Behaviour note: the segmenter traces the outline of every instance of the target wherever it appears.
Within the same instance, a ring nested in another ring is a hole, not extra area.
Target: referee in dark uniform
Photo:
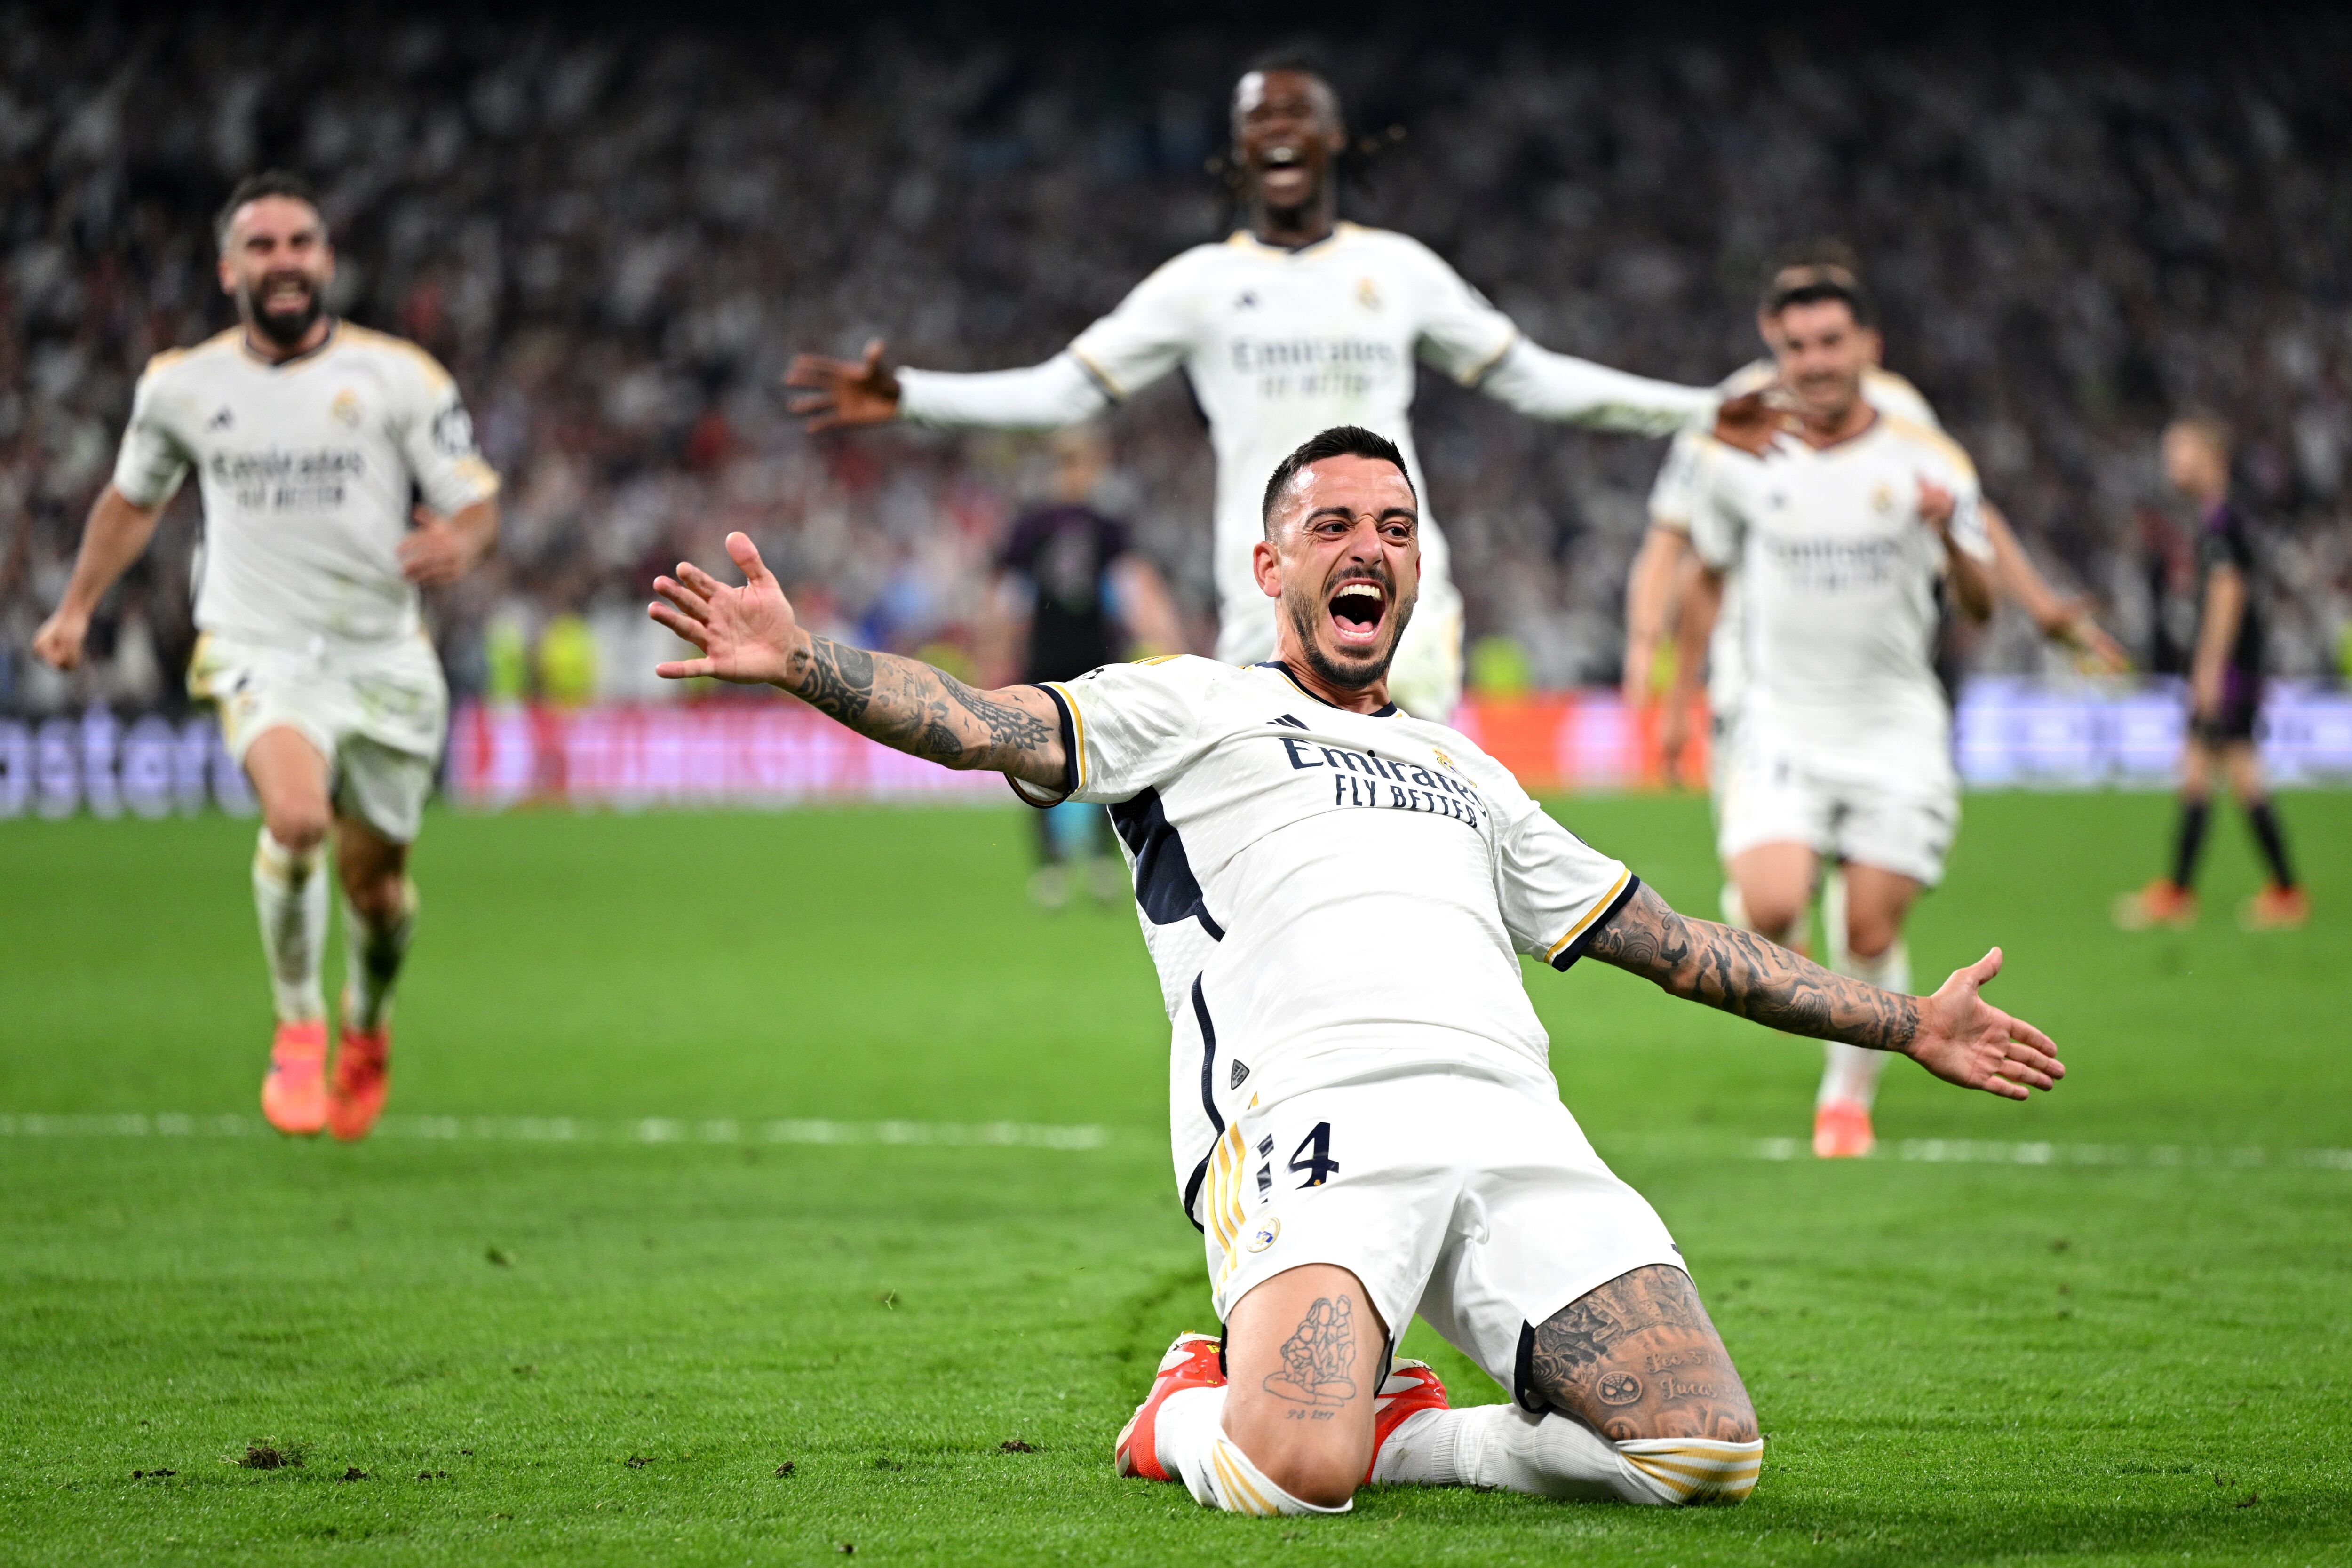
[[[2230,497],[2231,442],[2226,427],[2207,416],[2177,418],[2164,432],[2162,452],[2166,479],[2198,510],[2199,622],[2190,674],[2190,719],[2183,780],[2181,810],[2171,874],[2119,900],[2116,918],[2127,930],[2161,924],[2184,929],[2196,921],[2195,873],[2206,830],[2215,773],[2224,773],[2247,815],[2271,879],[2240,911],[2241,923],[2250,930],[2299,927],[2308,916],[2308,898],[2294,877],[2283,831],[2263,780],[2256,744],[2263,663],[2264,620],[2258,552],[2248,520]]]

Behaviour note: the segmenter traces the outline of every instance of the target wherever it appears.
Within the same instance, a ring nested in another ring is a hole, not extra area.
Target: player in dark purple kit
[[[2172,872],[2118,900],[2115,918],[2126,929],[2192,926],[2198,914],[2193,880],[2210,812],[2214,773],[2221,771],[2245,810],[2270,872],[2270,882],[2241,908],[2241,923],[2250,930],[2296,928],[2307,919],[2309,900],[2293,875],[2282,830],[2263,780],[2255,742],[2263,661],[2263,617],[2255,551],[2249,522],[2229,496],[2231,446],[2226,427],[2210,416],[2191,416],[2175,420],[2164,432],[2162,451],[2165,478],[2199,510],[2199,627],[2191,669],[2191,713],[2182,786],[2183,800]]]
[[[1006,642],[1017,641],[1020,681],[1069,680],[1100,666],[1129,658],[1185,652],[1181,628],[1163,580],[1148,560],[1131,551],[1128,529],[1090,504],[1110,466],[1109,442],[1099,429],[1086,425],[1049,437],[1055,466],[1049,500],[1017,517],[997,558],[1011,611],[1000,628]],[[1123,903],[1127,896],[1125,868],[1109,856],[1102,808],[1073,803],[1036,814],[1040,863],[1030,888],[1037,901],[1052,909],[1066,904],[1074,878],[1093,884],[1092,890],[1107,903]]]

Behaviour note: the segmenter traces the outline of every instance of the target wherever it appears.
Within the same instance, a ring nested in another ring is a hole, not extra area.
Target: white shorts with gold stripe
[[[289,727],[303,736],[330,765],[333,801],[338,813],[364,821],[389,840],[403,844],[415,839],[446,736],[449,696],[437,657],[422,633],[384,644],[289,646],[207,632],[199,638],[187,676],[191,698],[215,705],[226,749],[240,764],[256,738],[271,729]]]
[[[1685,1267],[1670,1233],[1648,1202],[1606,1167],[1561,1102],[1533,1089],[1466,1075],[1426,1074],[1306,1091],[1244,1112],[1225,1130],[1211,1156],[1200,1202],[1214,1304],[1222,1321],[1258,1282],[1307,1263],[1336,1264],[1361,1280],[1393,1343],[1415,1313],[1515,1394],[1526,1397],[1533,1329],[1589,1291],[1631,1270],[1654,1264]]]

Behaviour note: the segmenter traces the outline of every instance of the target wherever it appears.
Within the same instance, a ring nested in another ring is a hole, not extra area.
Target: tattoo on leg
[[[1648,1266],[1607,1283],[1561,1310],[1536,1330],[1531,1368],[1534,1385],[1552,1405],[1613,1439],[1689,1436],[1748,1442],[1756,1436],[1755,1416],[1743,1385],[1685,1274],[1666,1266]]]
[[[1280,1350],[1284,1369],[1263,1379],[1265,1391],[1296,1404],[1318,1407],[1318,1418],[1328,1417],[1328,1408],[1340,1405],[1354,1398],[1358,1388],[1350,1374],[1357,1355],[1353,1331],[1351,1298],[1343,1294],[1335,1299],[1318,1297]]]

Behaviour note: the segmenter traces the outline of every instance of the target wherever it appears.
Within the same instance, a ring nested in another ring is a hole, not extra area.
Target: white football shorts
[[[446,685],[434,649],[422,632],[390,643],[291,647],[206,632],[198,641],[187,678],[191,698],[215,705],[226,749],[240,764],[256,737],[283,726],[300,732],[331,764],[332,799],[338,813],[362,820],[392,842],[415,840],[445,742],[448,706]]]
[[[1866,749],[1809,745],[1750,711],[1742,717],[1735,733],[1718,800],[1718,854],[1726,863],[1749,848],[1770,842],[1801,842],[1824,858],[1882,868],[1931,887],[1937,885],[1959,820],[1958,784],[1945,743],[1893,731],[1884,741]]]
[[[1451,584],[1433,581],[1423,583],[1424,594],[1406,628],[1391,666],[1389,679],[1391,699],[1408,713],[1436,722],[1450,723],[1461,700],[1464,681],[1463,609],[1460,596]],[[1243,606],[1223,605],[1215,657],[1222,662],[1247,666],[1275,658],[1277,602],[1260,596]]]
[[[1529,1396],[1534,1329],[1592,1289],[1639,1267],[1685,1265],[1664,1223],[1642,1196],[1608,1169],[1554,1094],[1467,1075],[1423,1075],[1311,1090],[1243,1113],[1215,1146],[1200,1201],[1213,1299],[1221,1321],[1255,1285],[1291,1268],[1318,1262],[1345,1268],[1362,1282],[1394,1343],[1416,1313],[1524,1403]]]

